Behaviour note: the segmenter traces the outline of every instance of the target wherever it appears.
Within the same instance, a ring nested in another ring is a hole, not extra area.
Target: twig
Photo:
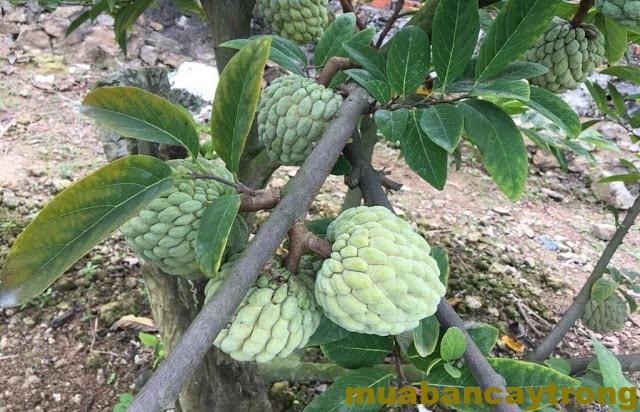
[[[327,258],[331,255],[332,247],[330,242],[316,235],[306,228],[302,222],[298,220],[291,228],[288,233],[290,245],[288,254],[283,265],[288,269],[295,274],[298,270],[300,260],[306,249],[311,250],[319,256],[323,258]]]
[[[584,308],[588,302],[593,284],[602,276],[615,252],[622,243],[625,236],[633,224],[640,211],[640,195],[635,201],[603,252],[590,275],[577,296],[560,320],[541,344],[536,347],[527,357],[532,360],[539,361],[548,358],[561,341],[566,334],[573,326],[578,318],[582,315]]]
[[[579,26],[583,22],[589,11],[594,5],[594,0],[581,0],[575,15],[574,16],[571,21],[571,24],[574,28]]]
[[[98,326],[98,317],[95,318],[94,326],[92,334],[92,338],[89,350],[90,352],[94,350],[93,349],[96,339]]]
[[[398,18],[401,11],[404,5],[404,0],[397,0],[396,6],[392,14],[387,22],[376,43],[375,48],[380,48],[382,45],[385,38],[391,29]]]
[[[352,3],[351,0],[340,0],[341,6],[342,6],[343,12],[347,13],[352,12],[356,17],[356,24],[359,30],[363,30],[367,27],[366,26],[359,17],[357,13],[355,11]]]
[[[333,56],[328,60],[323,69],[318,76],[317,81],[321,85],[328,86],[332,79],[335,74],[340,70],[345,70],[350,68],[359,67],[348,58],[344,57]]]
[[[516,299],[515,301],[517,309],[522,316],[525,322],[538,337],[542,336],[545,334],[539,330],[531,319],[528,315],[527,312],[523,306],[522,302]]]
[[[129,412],[154,412],[162,409],[172,403],[209,350],[214,339],[237,308],[240,302],[257,277],[258,273],[274,254],[291,226],[306,214],[310,205],[338,159],[340,152],[352,134],[361,115],[368,107],[368,95],[362,88],[354,87],[353,91],[344,101],[338,115],[325,129],[322,136],[293,179],[289,182],[288,187],[281,201],[262,225],[253,239],[233,267],[231,273],[221,285],[211,300],[205,304],[184,334],[181,339],[134,399],[129,408]]]
[[[0,361],[10,359],[15,358],[19,356],[18,354],[12,354],[14,355],[10,355],[0,356]]]
[[[245,185],[239,182],[233,182],[218,176],[207,174],[201,174],[193,172],[190,174],[191,178],[196,179],[200,179],[213,180],[220,183],[233,187],[237,192],[251,195],[255,195],[259,194],[259,190],[252,189]]]

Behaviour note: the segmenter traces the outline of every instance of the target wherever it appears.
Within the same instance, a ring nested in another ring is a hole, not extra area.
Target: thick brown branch
[[[396,6],[392,14],[386,24],[383,30],[379,36],[375,46],[376,48],[380,48],[383,43],[385,38],[391,29],[398,18],[401,11],[404,5],[404,0],[397,0]]]
[[[213,341],[233,313],[251,285],[255,282],[258,273],[274,254],[291,226],[306,214],[311,203],[335,164],[342,149],[352,134],[361,114],[368,108],[368,94],[362,89],[356,86],[343,103],[338,116],[328,125],[320,139],[296,175],[290,182],[281,201],[261,227],[214,296],[202,309],[187,330],[180,341],[167,357],[135,398],[129,408],[128,412],[153,412],[162,410],[171,404],[210,348]]]
[[[594,6],[594,0],[581,0],[575,15],[574,16],[571,21],[571,25],[574,27],[578,27],[584,20],[588,14],[589,10]]]
[[[317,82],[327,87],[335,74],[340,70],[344,70],[356,67],[359,67],[348,58],[343,57],[333,56],[328,60],[323,69],[318,76]]]
[[[300,221],[294,224],[288,233],[290,246],[289,247],[289,252],[285,261],[285,267],[294,273],[298,271],[300,260],[306,250],[311,250],[319,256],[323,258],[328,258],[331,254],[332,247],[330,242],[316,235],[307,229],[303,223]]]
[[[256,211],[272,209],[277,206],[281,198],[281,193],[279,189],[265,189],[257,191],[259,192],[253,195],[249,194],[242,194],[240,208],[240,212],[256,212]]]
[[[366,26],[359,17],[355,11],[352,3],[351,0],[340,0],[341,5],[344,13],[345,12],[346,13],[353,12],[356,17],[356,24],[360,31],[366,28]]]
[[[640,212],[640,195],[635,201],[603,252],[590,275],[575,299],[560,320],[545,339],[528,357],[533,360],[537,361],[541,361],[549,357],[553,351],[558,345],[566,334],[574,325],[576,321],[582,314],[591,294],[591,289],[594,283],[602,276],[615,252],[622,243],[624,238],[628,232]]]

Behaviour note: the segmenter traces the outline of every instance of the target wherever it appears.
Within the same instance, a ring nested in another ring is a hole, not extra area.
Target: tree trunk
[[[236,410],[249,411],[266,411],[271,409],[264,383],[259,375],[255,363],[240,363],[233,360],[227,355],[213,347],[202,364],[178,397],[178,407],[183,412],[206,411],[218,411],[223,412]],[[204,281],[192,282],[179,277],[166,274],[153,265],[144,265],[142,272],[149,295],[153,317],[161,333],[166,350],[172,350],[183,334],[202,305]]]

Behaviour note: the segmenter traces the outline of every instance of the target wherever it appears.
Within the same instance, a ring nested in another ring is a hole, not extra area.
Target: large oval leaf
[[[502,9],[486,36],[481,46],[476,67],[476,81],[485,80],[500,74],[508,65],[512,63],[533,44],[546,29],[555,12],[559,0],[510,0]]]
[[[225,162],[228,169],[233,173],[237,173],[241,156],[254,119],[262,82],[263,73],[270,51],[271,37],[261,37],[239,50],[229,62],[221,74],[214,99],[210,123],[213,147],[216,152]]]
[[[171,170],[163,161],[150,156],[136,155],[119,159],[105,166],[74,184],[59,194],[41,211],[16,240],[9,253],[0,274],[0,307],[22,304],[44,291],[65,271],[90,250],[137,213],[144,206],[172,185]]]
[[[151,142],[173,145],[183,145],[195,159],[198,154],[199,145],[198,136],[192,120],[184,110],[161,97],[138,88],[126,86],[119,86],[115,87],[102,87],[92,90],[85,98],[80,109],[82,113],[96,121],[101,125],[114,130],[123,136]]]
[[[569,104],[557,95],[545,89],[532,85],[530,88],[530,100],[525,104],[549,119],[559,126],[571,137],[577,137],[581,131],[581,123],[578,115]]]
[[[356,333],[352,333],[341,340],[321,345],[321,349],[328,359],[346,368],[355,369],[363,367],[372,366],[381,363],[391,350],[391,339],[387,336],[382,336]]]
[[[216,273],[220,266],[231,230],[232,228],[240,206],[240,195],[232,193],[220,197],[210,204],[205,210],[202,216],[200,224],[197,231],[196,242],[196,256],[199,266],[204,273],[210,276]]]
[[[356,30],[356,18],[354,13],[345,13],[338,16],[327,28],[319,40],[314,50],[314,63],[316,67],[320,67],[324,66],[328,59],[334,56],[343,54],[344,50],[341,44],[351,38]]]
[[[397,95],[405,96],[415,91],[418,87],[422,83],[429,72],[430,54],[430,48],[429,39],[426,33],[421,29],[415,26],[406,26],[393,36],[391,41],[386,63],[386,73],[389,83]]]
[[[471,141],[479,148],[485,167],[503,193],[513,200],[519,199],[524,189],[528,171],[528,159],[524,142],[519,130],[510,117],[498,107],[490,102],[478,100],[467,100],[459,105],[465,121],[465,130]]]
[[[343,339],[352,333],[342,328],[324,316],[322,316],[318,327],[305,346],[316,346],[333,342]]]
[[[437,104],[424,109],[420,121],[420,125],[422,129],[431,140],[451,154],[455,150],[462,136],[464,119],[455,105],[447,104]]]
[[[306,55],[295,42],[278,36],[271,35],[272,41],[270,51],[269,60],[279,65],[293,73],[301,76],[305,75],[303,71],[307,63]],[[264,34],[247,39],[235,39],[223,43],[218,47],[224,47],[240,49],[250,43],[257,38],[264,37]]]
[[[425,357],[434,352],[438,341],[440,330],[440,324],[434,315],[433,315],[421,320],[419,325],[413,330],[413,340],[416,350],[421,357]]]

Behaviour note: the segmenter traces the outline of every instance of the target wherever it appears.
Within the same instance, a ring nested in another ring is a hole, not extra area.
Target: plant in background
[[[562,164],[565,149],[589,156],[582,142],[615,148],[585,128],[575,111],[554,92],[576,87],[607,58],[609,67],[603,71],[638,83],[640,68],[617,64],[636,29],[612,23],[587,0],[575,4],[552,0],[510,0],[502,4],[494,21],[479,9],[494,1],[432,0],[424,3],[408,23],[384,43],[405,2],[399,1],[391,19],[375,41],[375,30],[358,19],[349,0],[341,2],[345,11],[328,24],[328,10],[325,1],[258,2],[264,17],[280,35],[248,36],[248,14],[254,2],[180,1],[181,8],[210,17],[221,71],[210,120],[210,137],[200,146],[197,127],[183,107],[135,87],[98,87],[85,97],[81,111],[101,125],[137,142],[178,147],[183,160],[168,160],[144,154],[124,156],[96,170],[55,197],[14,242],[0,274],[0,307],[23,304],[41,293],[94,246],[121,227],[132,249],[149,263],[142,271],[163,270],[175,276],[144,276],[148,286],[164,281],[177,287],[148,289],[154,315],[171,317],[165,331],[169,354],[129,407],[135,411],[159,410],[172,403],[186,384],[186,392],[211,396],[211,387],[197,393],[192,378],[204,356],[227,362],[214,345],[238,360],[265,362],[304,346],[319,346],[327,360],[348,370],[304,409],[308,412],[345,408],[344,386],[390,387],[427,379],[432,385],[497,387],[497,404],[473,405],[472,410],[516,411],[519,407],[505,402],[506,386],[576,386],[581,382],[572,376],[586,368],[559,368],[560,361],[545,361],[578,318],[596,329],[617,328],[634,306],[619,287],[630,278],[610,269],[611,280],[601,278],[612,256],[640,212],[640,199],[628,212],[572,306],[527,361],[489,357],[499,333],[492,325],[464,323],[444,297],[449,269],[446,251],[430,245],[413,231],[409,223],[396,216],[383,187],[398,187],[371,166],[371,148],[379,137],[397,143],[407,165],[439,191],[446,186],[449,162],[470,146],[479,151],[483,167],[508,199],[516,202],[523,194],[529,169],[524,134],[556,155]],[[363,197],[333,220],[310,221],[305,218],[318,191],[330,173],[345,174],[350,188],[359,188]],[[152,1],[99,1],[74,21],[68,31],[106,11],[115,15],[116,40],[125,51],[127,29]],[[187,309],[198,312],[188,329],[180,321],[192,315],[181,313],[172,318],[168,308],[183,297],[186,279],[189,298],[206,291],[198,279],[208,279],[207,302]],[[610,354],[594,343],[603,384],[620,384],[621,371],[610,368]],[[264,189],[273,171],[282,164],[301,165],[295,176],[283,187]],[[534,117],[533,128],[518,127],[511,116],[532,110],[557,126],[551,134]],[[238,221],[252,221],[255,211],[271,211],[247,244]],[[265,66],[268,59],[289,74],[262,88]],[[241,385],[233,379],[218,381],[212,404]],[[610,113],[603,99],[598,105],[605,116],[621,120],[620,98],[611,96],[616,110]],[[289,38],[316,42],[311,57]],[[160,358],[160,341],[141,334]],[[487,32],[475,53],[482,23]],[[395,364],[390,370],[383,362],[390,354]],[[235,363],[231,369],[248,374],[246,367]],[[235,6],[240,14],[222,19]],[[238,50],[227,62],[224,51]],[[183,328],[176,339],[170,327]],[[535,404],[527,397],[522,407]],[[547,399],[535,407],[549,406]]]
[[[167,356],[167,352],[161,340],[156,336],[152,334],[144,332],[139,332],[138,339],[142,345],[149,348],[153,350],[154,354],[154,358],[152,368],[155,369],[160,362]]]

